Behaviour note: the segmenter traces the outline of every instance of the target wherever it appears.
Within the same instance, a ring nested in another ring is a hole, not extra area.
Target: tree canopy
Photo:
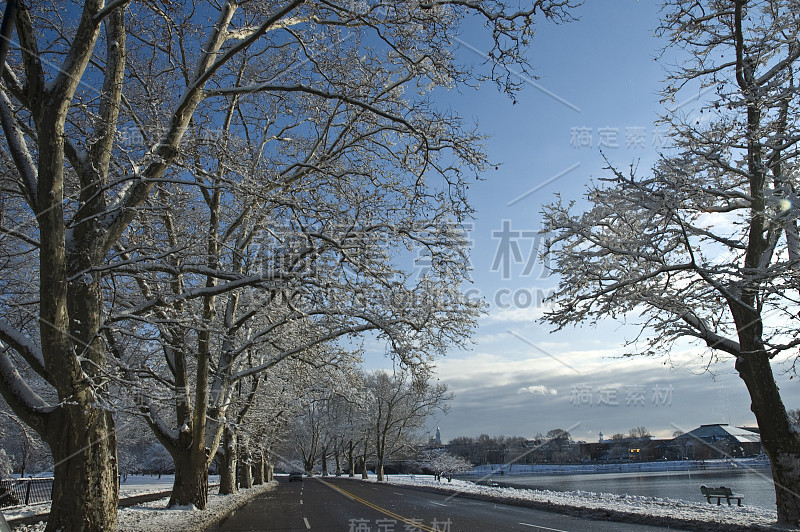
[[[0,121],[5,136],[0,153],[2,262],[4,275],[0,283],[0,392],[16,415],[40,434],[53,452],[56,479],[48,529],[112,530],[118,490],[114,415],[120,389],[133,390],[136,407],[176,461],[175,501],[204,507],[208,466],[221,437],[234,386],[286,358],[306,356],[338,337],[376,331],[406,366],[423,366],[448,343],[465,340],[478,310],[455,290],[466,278],[460,225],[471,215],[466,184],[487,165],[480,134],[451,110],[436,106],[434,91],[491,81],[511,93],[523,82],[511,72],[530,72],[526,54],[537,17],[558,21],[569,17],[569,0],[537,0],[522,7],[501,0],[409,2],[304,1],[144,2],[90,0],[63,4],[23,3],[15,16],[15,34],[0,78]],[[461,64],[452,38],[468,20],[485,22],[491,51],[484,65]],[[421,249],[430,267],[425,275],[414,275],[409,261]]]
[[[762,441],[773,465],[779,521],[796,524],[800,521],[800,500],[794,495],[800,485],[800,439],[791,427],[773,376],[771,363],[783,361],[795,362],[800,344],[798,313],[798,189],[799,95],[795,77],[800,55],[798,13],[795,2],[777,0],[725,2],[667,2],[660,31],[686,59],[672,68],[663,95],[665,125],[669,126],[671,145],[649,173],[626,172],[610,166],[607,176],[588,186],[585,211],[574,213],[575,203],[559,199],[544,208],[546,230],[554,235],[546,247],[561,278],[545,320],[560,329],[570,324],[639,315],[642,333],[629,342],[630,354],[667,354],[676,341],[694,341],[708,348],[713,360],[729,354],[749,392]],[[694,110],[674,105],[685,88],[705,89]]]

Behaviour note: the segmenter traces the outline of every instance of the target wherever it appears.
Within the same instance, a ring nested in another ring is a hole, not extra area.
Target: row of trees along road
[[[800,14],[796,2],[780,0],[714,2],[667,2],[660,30],[681,58],[672,68],[663,96],[666,107],[662,120],[669,128],[672,146],[645,177],[611,168],[608,176],[591,185],[586,196],[589,208],[577,214],[560,199],[545,208],[546,230],[552,232],[548,250],[561,277],[554,308],[545,319],[558,327],[632,313],[643,316],[641,336],[631,343],[631,354],[667,353],[677,340],[688,339],[707,346],[712,360],[730,355],[749,393],[764,447],[771,461],[780,523],[800,524],[800,434],[792,427],[774,378],[772,364],[783,363],[794,372],[800,342],[798,312],[800,269],[798,144],[799,140],[797,67],[800,56]],[[700,90],[696,111],[677,103]]]
[[[334,460],[336,475],[346,469],[352,477],[357,468],[362,472],[362,477],[367,478],[367,461],[374,461],[378,481],[384,481],[384,465],[396,453],[413,456],[420,443],[419,436],[425,420],[437,411],[446,412],[452,395],[445,384],[437,381],[426,371],[411,371],[399,369],[394,371],[352,372],[349,379],[341,378],[322,384],[313,392],[308,394],[301,414],[297,417],[292,436],[293,442],[305,470],[310,474],[318,463],[324,476],[329,472],[329,461]]]
[[[39,434],[52,451],[56,471],[48,530],[113,530],[118,496],[114,411],[132,405],[173,457],[176,473],[171,504],[206,506],[208,464],[247,404],[248,391],[268,384],[260,376],[292,359],[320,368],[347,356],[328,342],[369,332],[387,341],[389,351],[407,368],[423,368],[445,345],[462,342],[473,325],[477,307],[458,295],[467,251],[458,225],[472,212],[466,200],[467,182],[487,166],[480,135],[453,112],[434,107],[432,91],[492,81],[511,93],[522,83],[511,71],[529,72],[525,57],[535,18],[564,19],[569,0],[536,0],[523,7],[499,0],[373,1],[276,0],[205,2],[144,2],[89,0],[64,4],[17,2],[14,35],[2,72],[0,115],[4,136],[0,160],[1,191],[0,392],[15,414]],[[452,41],[464,22],[476,19],[487,27],[475,37],[490,54],[482,66],[459,64]],[[421,247],[428,263],[426,275],[413,276],[408,259]]]

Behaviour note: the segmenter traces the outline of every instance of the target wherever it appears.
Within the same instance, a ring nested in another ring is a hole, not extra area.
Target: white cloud
[[[488,315],[482,319],[483,323],[488,324],[503,323],[507,324],[516,323],[529,323],[533,324],[539,320],[544,314],[546,307],[541,305],[536,305],[525,307],[515,307],[503,309],[493,309],[489,311]]]
[[[517,393],[520,394],[543,395],[541,396],[550,395],[558,395],[558,390],[549,388],[543,385],[530,385],[532,386],[523,387],[519,389]]]
[[[600,339],[583,337],[570,347],[569,342],[541,341],[548,351],[580,371],[575,372],[508,335],[504,343],[499,336],[493,344],[481,341],[481,351],[438,359],[438,375],[455,393],[450,412],[435,422],[448,432],[446,438],[484,433],[532,436],[556,427],[577,426],[571,432],[575,438],[595,442],[599,433],[610,434],[627,431],[632,427],[644,425],[655,434],[669,436],[676,426],[690,430],[702,423],[721,422],[736,425],[753,423],[746,389],[728,361],[712,366],[711,372],[703,373],[705,366],[699,356],[703,351],[689,345],[678,345],[670,355],[672,365],[663,359],[646,357],[621,358],[619,346],[611,345],[602,346]],[[784,385],[787,404],[800,404],[800,390]],[[643,400],[630,400],[629,393],[641,391]]]

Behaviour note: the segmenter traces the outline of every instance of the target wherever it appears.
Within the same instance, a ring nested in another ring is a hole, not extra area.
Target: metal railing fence
[[[0,507],[5,507],[21,505],[26,505],[41,502],[45,502],[51,500],[53,481],[52,477],[45,478],[20,478],[0,481]]]

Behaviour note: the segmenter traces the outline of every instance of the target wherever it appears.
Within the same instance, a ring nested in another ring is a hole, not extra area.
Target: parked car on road
[[[298,471],[295,471],[290,473],[288,478],[289,482],[294,481],[298,481],[302,482],[303,480],[303,473]]]

